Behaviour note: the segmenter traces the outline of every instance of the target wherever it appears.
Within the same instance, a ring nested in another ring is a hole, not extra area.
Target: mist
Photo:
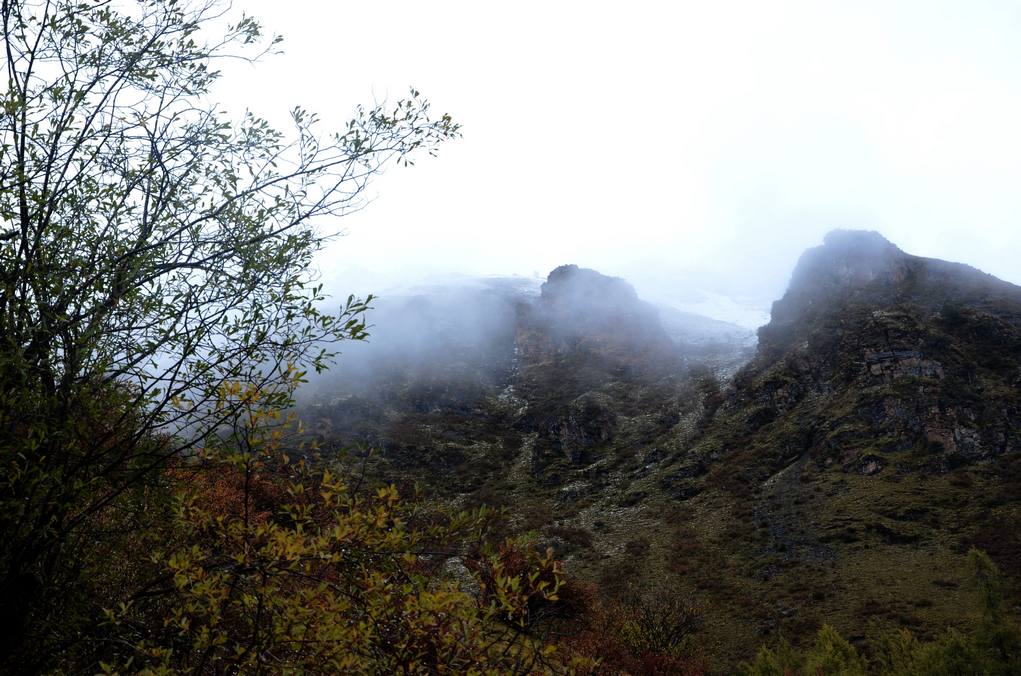
[[[532,372],[541,373],[566,357],[579,370],[594,369],[597,381],[607,373],[640,375],[643,370],[660,374],[684,369],[686,365],[710,366],[726,376],[752,356],[756,333],[746,327],[642,299],[629,281],[570,264],[552,269],[544,280],[521,277],[450,277],[444,283],[394,288],[390,294],[375,299],[366,317],[369,335],[366,340],[341,342],[334,366],[321,374],[307,374],[308,383],[297,390],[298,404],[348,408],[357,416],[367,415],[362,405],[391,405],[398,400],[402,407],[422,413],[444,409],[468,409],[496,391],[513,392],[513,383]]]
[[[365,210],[318,225],[324,233],[340,233],[317,258],[321,280],[332,297],[376,294],[368,342],[343,344],[336,365],[299,394],[319,401],[397,391],[424,402],[439,395],[448,404],[472,400],[463,387],[503,382],[510,371],[516,307],[535,296],[551,271],[569,263],[626,280],[679,346],[695,323],[737,347],[754,342],[754,331],[769,322],[771,304],[783,295],[799,256],[835,228],[877,230],[907,253],[968,263],[1008,281],[1021,283],[1015,260],[1021,248],[1021,130],[1021,43],[1016,38],[1021,9],[1010,3],[898,2],[640,3],[623,12],[611,3],[519,4],[511,11],[497,5],[455,4],[442,17],[414,3],[335,7],[299,0],[288,5],[248,0],[243,7],[284,37],[283,52],[254,67],[227,63],[221,97],[229,109],[249,108],[284,126],[287,108],[298,103],[320,113],[324,128],[342,126],[356,103],[399,98],[412,84],[463,125],[464,136],[412,168],[392,168],[371,186]],[[372,31],[339,27],[384,26],[386,44]]]
[[[310,383],[298,391],[302,401],[328,401],[343,396],[376,397],[379,393],[418,387],[426,399],[450,386],[472,383],[479,387],[491,385],[510,369],[514,343],[517,303],[538,296],[538,286],[528,280],[509,278],[466,280],[454,284],[407,287],[376,299],[367,317],[369,336],[365,341],[347,341],[340,345],[341,353],[334,367],[321,376],[310,376]]]
[[[966,262],[1012,282],[1021,282],[1014,260],[1021,249],[1021,130],[1021,41],[1016,40],[1021,10],[1015,3],[785,1],[781,2],[637,3],[624,12],[614,3],[451,4],[443,14],[411,2],[330,6],[306,0],[287,4],[248,0],[241,7],[284,36],[283,53],[254,66],[227,63],[219,97],[229,110],[249,108],[281,122],[295,103],[320,113],[325,127],[341,127],[356,103],[401,97],[412,84],[462,124],[465,136],[411,169],[392,169],[370,189],[374,201],[358,214],[318,224],[327,232],[346,231],[319,258],[323,278],[336,295],[392,292],[462,276],[517,276],[540,280],[558,265],[572,263],[632,281],[641,297],[754,328],[768,320],[769,305],[782,294],[799,254],[834,228],[875,229],[909,253]]]

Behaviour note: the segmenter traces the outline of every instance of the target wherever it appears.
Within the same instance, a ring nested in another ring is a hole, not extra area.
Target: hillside
[[[641,300],[629,283],[575,266],[561,266],[538,289],[512,280],[482,280],[478,283],[434,288],[383,300],[373,317],[373,336],[366,345],[355,344],[345,353],[338,370],[306,393],[301,417],[327,447],[371,446],[379,451],[371,460],[374,476],[399,483],[419,478],[444,495],[459,495],[473,501],[517,494],[522,485],[548,488],[565,484],[607,461],[606,453],[626,443],[629,449],[663,433],[682,410],[698,404],[691,391],[695,372],[711,380],[712,373],[730,373],[749,358],[754,335],[738,326],[676,311],[668,325],[661,321],[663,310]]]
[[[973,544],[987,551],[1016,585],[1021,582],[1021,457],[1020,450],[1021,289],[963,265],[908,255],[876,233],[837,231],[802,256],[752,355],[742,350],[748,339],[728,324],[709,339],[678,339],[677,319],[643,302],[626,282],[569,265],[553,270],[537,297],[486,291],[500,319],[490,341],[441,352],[424,375],[392,363],[391,378],[371,393],[346,393],[302,410],[323,441],[336,447],[358,441],[381,449],[368,463],[369,473],[386,480],[418,480],[435,496],[462,504],[492,504],[508,508],[508,531],[537,530],[565,561],[569,574],[595,583],[606,596],[681,597],[702,609],[704,623],[697,638],[722,666],[750,657],[749,648],[782,635],[799,642],[826,621],[859,643],[889,626],[907,627],[924,637],[976,617],[976,598],[965,582],[964,555]],[[688,321],[689,338],[713,323]]]
[[[725,399],[701,435],[677,445],[674,457],[659,470],[660,486],[679,501],[658,500],[657,508],[677,510],[672,520],[683,523],[683,541],[663,546],[659,566],[681,561],[687,573],[677,583],[707,597],[722,653],[740,654],[738,627],[746,628],[745,641],[776,633],[797,638],[826,621],[846,633],[858,634],[870,624],[905,626],[925,636],[968,615],[971,599],[960,576],[965,552],[972,544],[987,550],[1015,582],[1021,581],[1021,545],[1015,524],[1020,523],[1021,469],[1018,453],[1018,377],[1021,373],[1021,290],[969,267],[907,255],[875,233],[837,231],[801,257],[785,296],[774,304],[771,322],[760,330],[757,356],[735,376]]]

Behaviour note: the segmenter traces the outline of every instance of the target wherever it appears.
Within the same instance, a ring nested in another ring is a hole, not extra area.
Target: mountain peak
[[[640,302],[637,294],[633,287],[623,279],[604,275],[595,270],[570,264],[559,266],[550,272],[546,281],[541,288],[541,294],[544,302],[555,304],[562,303],[571,305],[576,311],[589,312],[593,310],[605,312],[608,307],[621,304],[630,305]]]
[[[824,236],[824,246],[830,249],[849,251],[880,253],[889,250],[900,251],[898,248],[877,231],[865,230],[836,229],[831,231]]]
[[[820,291],[827,292],[837,288],[857,287],[884,278],[890,281],[896,281],[901,264],[910,257],[876,231],[859,230],[834,230],[826,235],[822,246],[809,249],[801,256],[792,276],[788,292],[798,294],[808,292],[815,296]]]
[[[1021,295],[1021,288],[967,265],[905,253],[877,232],[856,230],[836,230],[827,234],[822,245],[806,250],[800,258],[784,296],[773,304],[770,323],[759,330],[760,349],[784,348],[789,342],[806,333],[819,321],[842,322],[851,307],[866,307],[872,310],[884,310],[899,305],[908,305],[938,313],[948,306],[972,305],[1000,315],[1013,324],[1017,321],[1017,304]]]
[[[794,270],[787,290],[781,299],[773,303],[770,326],[773,330],[796,323],[808,313],[830,306],[835,302],[871,290],[890,290],[897,286],[909,276],[911,261],[919,259],[905,253],[877,232],[861,230],[834,230],[827,234],[822,245],[806,250],[800,258]]]
[[[674,344],[665,330],[655,307],[639,298],[634,288],[623,279],[602,274],[594,270],[573,265],[562,265],[551,271],[536,302],[523,307],[520,319],[518,344],[525,362],[544,364],[555,355],[584,355],[586,359],[602,360],[604,366],[612,364],[612,368],[660,368],[663,362],[674,358]]]

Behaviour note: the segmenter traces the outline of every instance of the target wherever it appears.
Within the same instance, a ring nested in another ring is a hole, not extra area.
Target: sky
[[[627,278],[645,298],[753,326],[766,321],[770,302],[781,295],[799,255],[833,228],[876,229],[907,252],[967,263],[1021,285],[1021,3],[984,0],[776,1],[586,2],[350,2],[346,0],[235,0],[233,4],[283,36],[282,53],[255,64],[228,64],[215,94],[228,111],[250,110],[276,121],[296,104],[318,112],[327,127],[341,128],[356,104],[402,97],[412,85],[463,125],[463,136],[410,168],[391,168],[369,189],[374,201],[365,210],[320,227],[346,233],[319,256],[323,278],[336,294],[384,292],[399,285],[451,275],[517,275],[541,277],[560,264],[573,263]]]

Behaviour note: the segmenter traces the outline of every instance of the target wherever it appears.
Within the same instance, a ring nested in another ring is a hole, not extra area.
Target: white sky
[[[235,0],[235,8],[248,11],[285,38],[284,53],[252,66],[230,66],[216,95],[232,110],[251,109],[274,120],[299,103],[339,128],[357,103],[402,96],[412,85],[464,125],[464,137],[410,169],[392,169],[371,189],[377,200],[363,212],[324,227],[349,231],[322,259],[324,277],[341,294],[383,290],[392,283],[435,273],[543,275],[558,264],[571,262],[627,277],[642,295],[753,324],[781,293],[799,253],[836,227],[877,229],[909,253],[965,262],[1019,284],[1021,279],[1021,3],[986,0],[779,1],[595,2],[349,2],[345,0]]]

